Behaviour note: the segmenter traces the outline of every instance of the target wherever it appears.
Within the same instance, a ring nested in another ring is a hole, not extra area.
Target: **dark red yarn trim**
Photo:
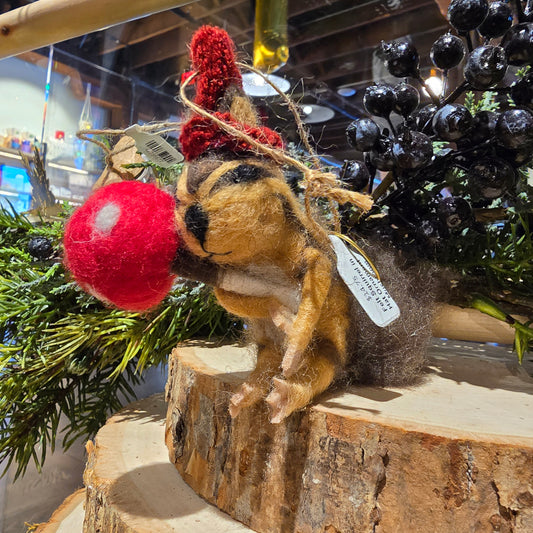
[[[196,90],[195,103],[208,111],[213,112],[214,116],[230,124],[262,144],[275,148],[283,148],[283,143],[281,138],[277,133],[266,127],[256,127],[246,125],[233,120],[229,112],[221,113],[216,111],[219,101],[230,86],[236,86],[242,90],[242,76],[235,63],[234,44],[227,32],[219,28],[211,26],[203,26],[195,32],[191,42],[191,55],[193,69],[198,73],[195,79],[196,83]],[[180,137],[181,149],[187,161],[193,160],[209,150],[225,150],[236,153],[250,152],[254,149],[247,143],[232,136],[223,131],[208,118],[195,115],[183,125]]]
[[[222,130],[207,117],[194,116],[188,122],[183,125],[180,137],[181,149],[187,161],[194,160],[207,151],[222,149],[238,153],[255,151],[246,141],[235,138]],[[229,113],[214,112],[214,116],[228,123],[259,142],[270,147],[282,149],[284,144],[278,133],[266,127],[253,127],[234,121]]]

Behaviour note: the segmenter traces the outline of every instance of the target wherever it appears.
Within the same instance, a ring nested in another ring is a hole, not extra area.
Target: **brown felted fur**
[[[258,157],[230,158],[213,155],[189,164],[180,179],[177,191],[178,204],[176,215],[185,245],[201,264],[209,264],[223,272],[238,274],[229,291],[221,282],[224,276],[220,275],[213,282],[216,298],[230,312],[247,320],[252,338],[258,345],[257,367],[232,398],[230,410],[234,417],[244,408],[265,398],[271,409],[271,421],[277,422],[306,405],[338,378],[352,382],[389,386],[410,384],[421,374],[429,337],[433,304],[432,271],[426,268],[398,264],[396,254],[382,246],[366,244],[366,250],[379,270],[384,284],[401,309],[401,317],[386,328],[381,328],[372,323],[338,275],[333,254],[326,232],[309,219],[290,189],[276,164]],[[204,233],[200,237],[187,213],[191,208],[205,219]],[[258,278],[262,282],[261,296],[254,284]],[[245,285],[250,278],[251,289]],[[276,289],[289,287],[285,292]]]
[[[255,276],[262,275],[264,283],[291,285],[299,293],[294,304],[279,301],[275,296],[253,296],[215,286],[215,294],[220,303],[233,314],[248,319],[258,345],[257,368],[233,399],[231,411],[234,416],[244,407],[265,397],[272,409],[272,421],[278,422],[294,411],[306,405],[318,394],[327,388],[346,362],[346,336],[350,320],[351,295],[336,273],[334,258],[326,233],[305,215],[276,164],[254,157],[230,160],[211,158],[190,163],[179,181],[177,192],[178,203],[176,215],[185,245],[194,254],[221,267],[246,273],[253,270]]]
[[[265,398],[271,409],[271,421],[277,422],[306,405],[338,378],[347,378],[349,382],[377,384],[381,386],[410,384],[420,375],[429,338],[434,290],[430,289],[432,272],[420,267],[398,266],[394,252],[377,245],[366,245],[367,250],[379,270],[386,287],[401,308],[401,317],[386,328],[380,328],[371,322],[338,275],[326,232],[309,220],[275,164],[260,158],[230,159],[213,156],[189,164],[178,183],[176,216],[179,226],[186,229],[182,236],[188,249],[201,261],[227,272],[239,272],[241,281],[228,290],[220,286],[221,275],[213,282],[217,299],[229,312],[248,320],[251,336],[258,345],[257,366],[232,399],[230,410],[234,417],[244,408]],[[192,207],[206,216],[205,236],[199,240],[186,213]],[[270,290],[259,297],[243,285],[248,277],[261,280]],[[254,179],[239,181],[238,168],[257,169]],[[286,297],[280,296],[275,289],[280,286],[291,287]]]
[[[178,184],[176,218],[184,245],[197,262],[188,270],[194,277],[194,269],[208,264],[216,298],[229,312],[245,319],[257,347],[257,365],[247,380],[231,398],[230,413],[235,417],[243,409],[264,399],[270,407],[272,423],[276,423],[308,404],[338,378],[349,376],[351,380],[389,385],[411,382],[421,369],[429,331],[429,299],[421,306],[409,276],[393,265],[390,254],[379,252],[376,259],[393,296],[398,299],[403,316],[387,328],[376,328],[364,314],[337,272],[335,256],[326,232],[302,207],[285,180],[275,156],[220,154],[214,148],[211,154],[188,162]],[[256,120],[253,108],[239,90],[231,86],[219,103],[221,112],[229,110],[243,122]],[[325,188],[325,183],[307,181],[308,188]],[[387,262],[382,266],[379,257]]]
[[[367,242],[364,248],[379,271],[383,283],[400,308],[401,317],[383,329],[375,325],[355,301],[352,310],[351,338],[349,351],[351,355],[347,368],[348,382],[371,384],[382,386],[395,386],[412,384],[419,378],[426,361],[427,348],[431,335],[431,325],[435,299],[439,289],[437,272],[434,266],[419,263],[411,264],[401,261],[397,252],[381,244]]]

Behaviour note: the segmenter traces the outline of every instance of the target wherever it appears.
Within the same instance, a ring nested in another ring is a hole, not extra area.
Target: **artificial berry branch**
[[[431,103],[424,102],[422,92],[408,80],[414,80],[421,90],[426,85],[420,73],[418,50],[406,39],[381,44],[381,50],[389,73],[400,80],[394,85],[378,81],[365,90],[363,104],[369,116],[352,121],[346,131],[348,141],[355,150],[363,154],[362,160],[346,161],[339,176],[349,188],[371,194],[377,203],[371,212],[357,219],[359,234],[376,235],[400,248],[402,252],[456,267],[462,274],[476,279],[488,295],[509,294],[509,301],[519,301],[531,312],[533,308],[533,249],[530,237],[533,215],[532,189],[526,180],[533,153],[533,75],[529,71],[533,58],[533,0],[517,2],[513,11],[508,3],[498,0],[452,0],[447,13],[452,29],[437,39],[430,50],[430,58],[447,83],[440,96],[425,89]],[[448,73],[461,67],[464,79],[454,88],[448,88]],[[385,174],[373,191],[377,171]],[[346,230],[355,218],[346,215]]]
[[[515,0],[514,2],[518,20],[520,22],[524,22],[524,9],[523,9],[521,0]]]

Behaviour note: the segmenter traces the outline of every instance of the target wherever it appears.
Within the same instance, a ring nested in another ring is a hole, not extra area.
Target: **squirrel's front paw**
[[[269,405],[271,413],[270,421],[274,424],[282,422],[285,418],[291,414],[290,401],[290,384],[283,379],[275,378],[272,381],[273,386],[272,390],[266,399],[266,403]]]
[[[269,312],[272,320],[275,326],[279,328],[285,335],[289,335],[292,329],[296,315],[290,311],[287,307],[279,305],[279,306],[270,307]]]
[[[229,407],[229,412],[231,417],[234,418],[240,413],[243,408],[250,406],[254,404],[261,399],[264,393],[263,389],[256,384],[252,384],[245,382],[240,387],[238,391],[231,396]]]

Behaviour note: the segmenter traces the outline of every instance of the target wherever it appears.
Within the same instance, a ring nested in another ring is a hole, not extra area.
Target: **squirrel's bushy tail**
[[[354,319],[353,330],[354,334],[350,343],[350,351],[351,355],[348,370],[348,379],[353,382],[371,384],[382,386],[405,385],[417,380],[426,362],[426,355],[431,335],[431,326],[436,297],[439,290],[435,268],[424,264],[408,265],[399,265],[398,255],[396,251],[385,249],[380,245],[374,244],[365,249],[377,267],[384,285],[400,308],[401,317],[383,329],[373,323],[355,300],[353,313]]]

